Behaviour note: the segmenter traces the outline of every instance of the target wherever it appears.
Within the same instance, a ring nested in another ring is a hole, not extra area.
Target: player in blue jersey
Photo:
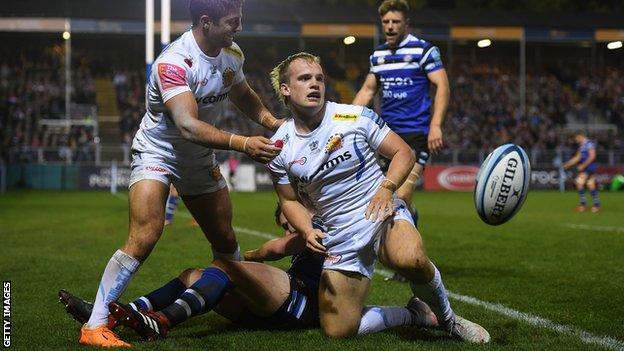
[[[441,127],[449,103],[450,91],[447,75],[442,63],[439,48],[408,33],[409,25],[408,11],[409,7],[405,0],[386,0],[378,7],[386,42],[376,48],[370,58],[370,71],[353,102],[354,105],[369,105],[377,91],[381,89],[381,117],[415,152],[417,160],[407,179],[397,191],[397,195],[409,205],[415,223],[417,223],[417,215],[411,204],[414,183],[420,178],[430,154],[439,152],[443,145],[443,136]],[[433,107],[433,113],[429,112],[433,104],[429,96],[430,83],[436,86],[436,90]]]
[[[597,167],[595,162],[596,156],[596,149],[595,142],[591,140],[583,133],[579,132],[574,135],[574,140],[579,146],[575,155],[563,165],[563,169],[568,169],[576,165],[578,173],[575,181],[580,200],[579,205],[576,209],[578,213],[586,211],[585,185],[589,189],[592,198],[593,204],[591,208],[591,212],[595,213],[600,211],[601,207],[596,185],[595,174]]]
[[[318,288],[322,267],[325,257],[305,250],[305,241],[289,224],[278,206],[275,213],[276,224],[284,229],[284,236],[267,242],[259,248],[245,252],[245,262],[215,260],[211,266],[205,269],[187,269],[163,286],[135,300],[127,305],[112,303],[108,326],[112,330],[120,324],[131,327],[146,339],[153,340],[166,336],[170,328],[193,316],[205,313],[214,308],[215,312],[241,326],[259,329],[298,329],[319,327],[318,302]],[[436,318],[426,304],[417,299],[412,299],[406,307],[367,306],[361,315],[381,316],[380,312],[385,312],[389,315],[381,327],[373,328],[368,324],[363,324],[360,334],[366,334],[401,325],[412,325],[420,327],[431,327],[436,325]],[[81,324],[89,318],[94,305],[75,296],[62,289],[58,295],[66,310]],[[286,272],[260,262],[278,260],[292,254],[291,265]],[[315,228],[324,228],[319,219],[312,217]]]

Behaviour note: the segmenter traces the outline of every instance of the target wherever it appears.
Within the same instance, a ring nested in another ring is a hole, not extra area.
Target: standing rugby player
[[[408,206],[417,225],[417,212],[411,205],[414,184],[421,177],[430,153],[438,153],[443,145],[443,135],[441,127],[449,103],[450,93],[447,75],[441,60],[439,49],[430,43],[408,33],[409,25],[408,11],[409,7],[405,0],[386,0],[378,7],[386,42],[376,48],[370,58],[370,71],[352,104],[365,106],[370,103],[377,91],[381,88],[382,92],[381,117],[395,133],[405,141],[416,154],[416,163],[404,183],[399,187],[397,194]],[[429,94],[430,82],[436,86],[436,90],[432,114],[430,111],[432,104]]]
[[[130,347],[107,328],[108,305],[119,298],[142,262],[147,258],[161,236],[165,219],[165,206],[170,184],[174,184],[187,207],[212,245],[214,259],[236,260],[240,259],[240,252],[231,223],[232,207],[225,181],[219,171],[213,149],[230,149],[245,153],[257,161],[266,163],[276,156],[280,149],[272,146],[270,140],[260,136],[246,137],[222,131],[211,125],[224,111],[230,99],[250,119],[273,131],[280,126],[280,121],[274,118],[248,84],[243,74],[244,55],[232,37],[241,31],[242,0],[190,0],[192,28],[163,50],[153,65],[148,80],[146,99],[147,110],[132,144],[133,159],[129,191],[129,229],[127,242],[110,258],[100,281],[91,317],[81,330],[80,343],[103,347]]]
[[[591,208],[591,212],[596,213],[600,211],[601,206],[596,185],[595,173],[597,169],[596,161],[596,154],[595,143],[581,132],[575,134],[574,139],[578,145],[578,149],[575,155],[563,165],[563,169],[568,169],[576,165],[578,173],[575,182],[579,195],[579,204],[576,209],[577,212],[586,212],[586,204],[585,187],[589,188],[593,204]]]
[[[391,317],[387,315],[383,318],[382,312],[361,316],[377,257],[386,266],[398,272],[409,280],[413,294],[427,303],[435,314],[440,327],[462,340],[478,343],[487,343],[491,337],[481,326],[455,315],[451,307],[439,271],[426,255],[421,237],[413,222],[405,202],[395,196],[396,189],[408,176],[415,162],[414,154],[407,144],[376,114],[366,107],[325,102],[325,77],[318,58],[304,52],[288,57],[274,69],[271,75],[274,89],[293,114],[278,130],[272,140],[283,140],[283,151],[268,164],[284,216],[295,230],[305,236],[307,247],[314,252],[327,255],[323,265],[319,289],[320,324],[324,333],[331,337],[341,338],[356,335],[363,324],[374,330]],[[311,225],[306,207],[311,208],[328,229],[323,231]],[[377,152],[391,160],[385,178],[375,159]]]

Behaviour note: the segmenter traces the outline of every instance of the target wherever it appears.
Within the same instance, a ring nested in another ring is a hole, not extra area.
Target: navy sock
[[[174,302],[186,289],[186,287],[180,279],[174,278],[163,286],[145,295],[138,298],[129,304],[133,309],[141,311],[159,311]]]
[[[580,200],[580,204],[581,206],[585,206],[586,205],[585,190],[586,189],[581,189],[579,190],[578,191]]]
[[[210,267],[205,269],[200,279],[182,293],[180,297],[172,304],[161,311],[167,318],[170,326],[174,326],[188,319],[193,316],[199,315],[207,312],[214,308],[225,294],[230,284],[229,278],[224,272],[214,267]]]
[[[594,207],[600,207],[600,201],[598,197],[598,191],[595,189],[590,191]]]

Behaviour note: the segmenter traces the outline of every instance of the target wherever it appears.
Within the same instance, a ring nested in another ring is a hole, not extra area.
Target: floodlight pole
[[[72,76],[71,67],[71,27],[70,20],[66,17],[64,27],[66,33],[69,33],[69,36],[65,37],[64,35],[65,43],[65,105],[65,119],[71,119],[71,80]]]
[[[170,0],[161,0],[161,19],[160,23],[161,27],[161,49],[165,49],[163,48],[170,43],[170,9],[171,5]]]

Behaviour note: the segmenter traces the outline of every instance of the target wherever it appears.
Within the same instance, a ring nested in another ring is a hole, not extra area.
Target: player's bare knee
[[[216,258],[211,264],[211,266],[219,269],[225,273],[229,276],[231,275],[235,275],[237,262],[219,258]]]

